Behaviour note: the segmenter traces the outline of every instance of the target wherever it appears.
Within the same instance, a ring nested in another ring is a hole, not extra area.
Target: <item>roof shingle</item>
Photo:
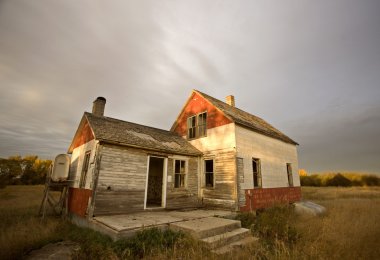
[[[228,117],[237,124],[248,128],[252,130],[263,134],[283,141],[287,143],[298,145],[298,143],[293,140],[271,125],[264,120],[258,117],[253,115],[233,106],[228,105],[228,104],[208,95],[201,92],[197,90],[193,90],[202,96],[210,102],[216,107],[220,110]]]
[[[175,133],[168,131],[147,126],[137,124],[112,118],[101,116],[97,116],[87,112],[83,113],[87,120],[95,135],[95,139],[110,143],[149,149],[177,154],[192,155],[201,155],[202,153],[184,139]]]

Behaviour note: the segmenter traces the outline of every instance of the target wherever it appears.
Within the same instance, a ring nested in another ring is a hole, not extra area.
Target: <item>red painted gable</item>
[[[187,133],[187,118],[194,115],[208,111],[207,112],[207,129],[209,129],[228,124],[233,122],[224,115],[224,114],[209,102],[196,92],[193,93],[187,104],[185,106],[182,112],[178,118],[175,127],[172,131],[176,132],[181,136],[185,136]]]
[[[73,141],[73,149],[74,149],[94,139],[94,136],[90,127],[88,123],[87,118],[80,132],[75,138]]]

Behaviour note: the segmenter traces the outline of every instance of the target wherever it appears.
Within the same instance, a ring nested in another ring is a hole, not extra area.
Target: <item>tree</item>
[[[14,156],[11,156],[7,159],[0,159],[0,187],[4,187],[10,184],[42,184],[44,183],[49,170],[50,165],[52,164],[52,160],[44,160],[38,159],[38,155],[30,155],[23,158],[18,155]]]

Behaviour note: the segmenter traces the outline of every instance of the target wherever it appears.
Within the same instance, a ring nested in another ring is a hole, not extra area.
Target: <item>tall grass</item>
[[[263,230],[269,226],[275,226],[279,223],[286,223],[285,229],[281,225],[276,228],[286,236],[276,234],[269,230],[258,236],[267,237],[272,237],[267,244],[260,240],[243,249],[233,250],[223,256],[216,256],[201,244],[185,234],[155,230],[145,231],[132,239],[115,242],[108,237],[94,231],[77,227],[58,218],[49,218],[43,224],[36,215],[42,198],[43,186],[10,186],[0,191],[0,259],[16,259],[23,258],[31,250],[39,248],[48,243],[64,240],[70,240],[79,244],[81,249],[73,254],[73,259],[133,259],[142,257],[146,259],[380,259],[380,248],[377,243],[380,239],[380,187],[352,187],[348,188],[326,187],[302,187],[303,198],[315,201],[327,208],[327,214],[319,217],[297,216],[288,211],[273,211],[269,210],[257,216],[246,214],[241,217],[245,224],[250,225],[257,222],[258,218],[262,217],[261,227],[256,226],[254,231]],[[295,231],[296,239],[291,236]]]

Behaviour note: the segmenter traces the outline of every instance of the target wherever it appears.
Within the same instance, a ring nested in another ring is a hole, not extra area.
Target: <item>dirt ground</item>
[[[62,242],[48,244],[40,249],[32,251],[33,252],[29,253],[26,259],[31,260],[54,259],[57,260],[67,260],[72,259],[72,253],[79,250],[80,248],[79,244],[75,243],[71,241],[60,241]]]

